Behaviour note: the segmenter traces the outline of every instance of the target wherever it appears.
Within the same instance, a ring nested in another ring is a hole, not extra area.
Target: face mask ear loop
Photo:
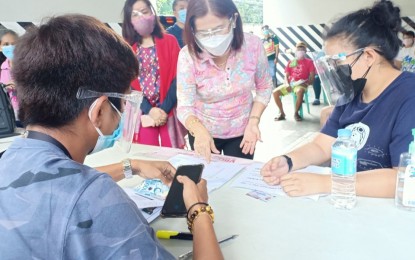
[[[362,77],[362,78],[366,78],[366,77],[370,70],[372,66],[369,66],[369,67]]]
[[[363,54],[364,52],[363,50],[357,57],[350,65],[352,68],[355,64]]]

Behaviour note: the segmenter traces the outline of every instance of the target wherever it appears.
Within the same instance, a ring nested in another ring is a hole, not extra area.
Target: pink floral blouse
[[[178,103],[177,110],[179,119],[184,125],[187,118],[191,115],[196,116],[208,130],[214,138],[219,138],[224,139],[242,136],[248,121],[250,112],[254,101],[260,102],[267,106],[270,99],[272,88],[272,80],[269,74],[268,63],[264,48],[260,39],[254,35],[245,33],[245,41],[240,51],[231,53],[224,70],[217,67],[210,56],[205,52],[201,55],[202,59],[196,59],[189,54],[187,45],[180,51],[178,63],[177,82],[177,95]],[[254,98],[252,91],[256,93]]]

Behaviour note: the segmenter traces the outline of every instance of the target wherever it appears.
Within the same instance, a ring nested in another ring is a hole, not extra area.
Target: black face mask
[[[351,94],[353,95],[353,93],[348,93],[352,90],[349,88],[350,82],[352,86],[353,87],[354,96],[358,96],[361,93],[365,86],[367,81],[366,77],[369,72],[371,68],[371,66],[369,67],[362,77],[355,80],[354,81],[351,77],[352,72],[352,68],[357,61],[361,56],[363,52],[350,64],[338,65],[336,71],[344,85],[344,89],[343,90],[346,95],[350,95]]]

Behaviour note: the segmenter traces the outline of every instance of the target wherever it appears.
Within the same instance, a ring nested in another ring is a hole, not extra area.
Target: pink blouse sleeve
[[[194,107],[196,96],[196,84],[193,71],[194,65],[193,60],[190,55],[186,46],[179,53],[177,68],[177,114],[178,118],[184,126],[187,119],[191,115],[195,115],[194,111]]]

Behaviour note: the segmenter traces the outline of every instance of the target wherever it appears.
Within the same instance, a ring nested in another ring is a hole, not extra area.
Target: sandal
[[[285,120],[285,116],[286,115],[283,114],[279,115],[280,116],[274,118],[274,121],[280,121]]]
[[[295,119],[295,121],[299,122],[297,121],[302,121],[302,118],[300,117],[301,116],[296,113],[294,117]]]

